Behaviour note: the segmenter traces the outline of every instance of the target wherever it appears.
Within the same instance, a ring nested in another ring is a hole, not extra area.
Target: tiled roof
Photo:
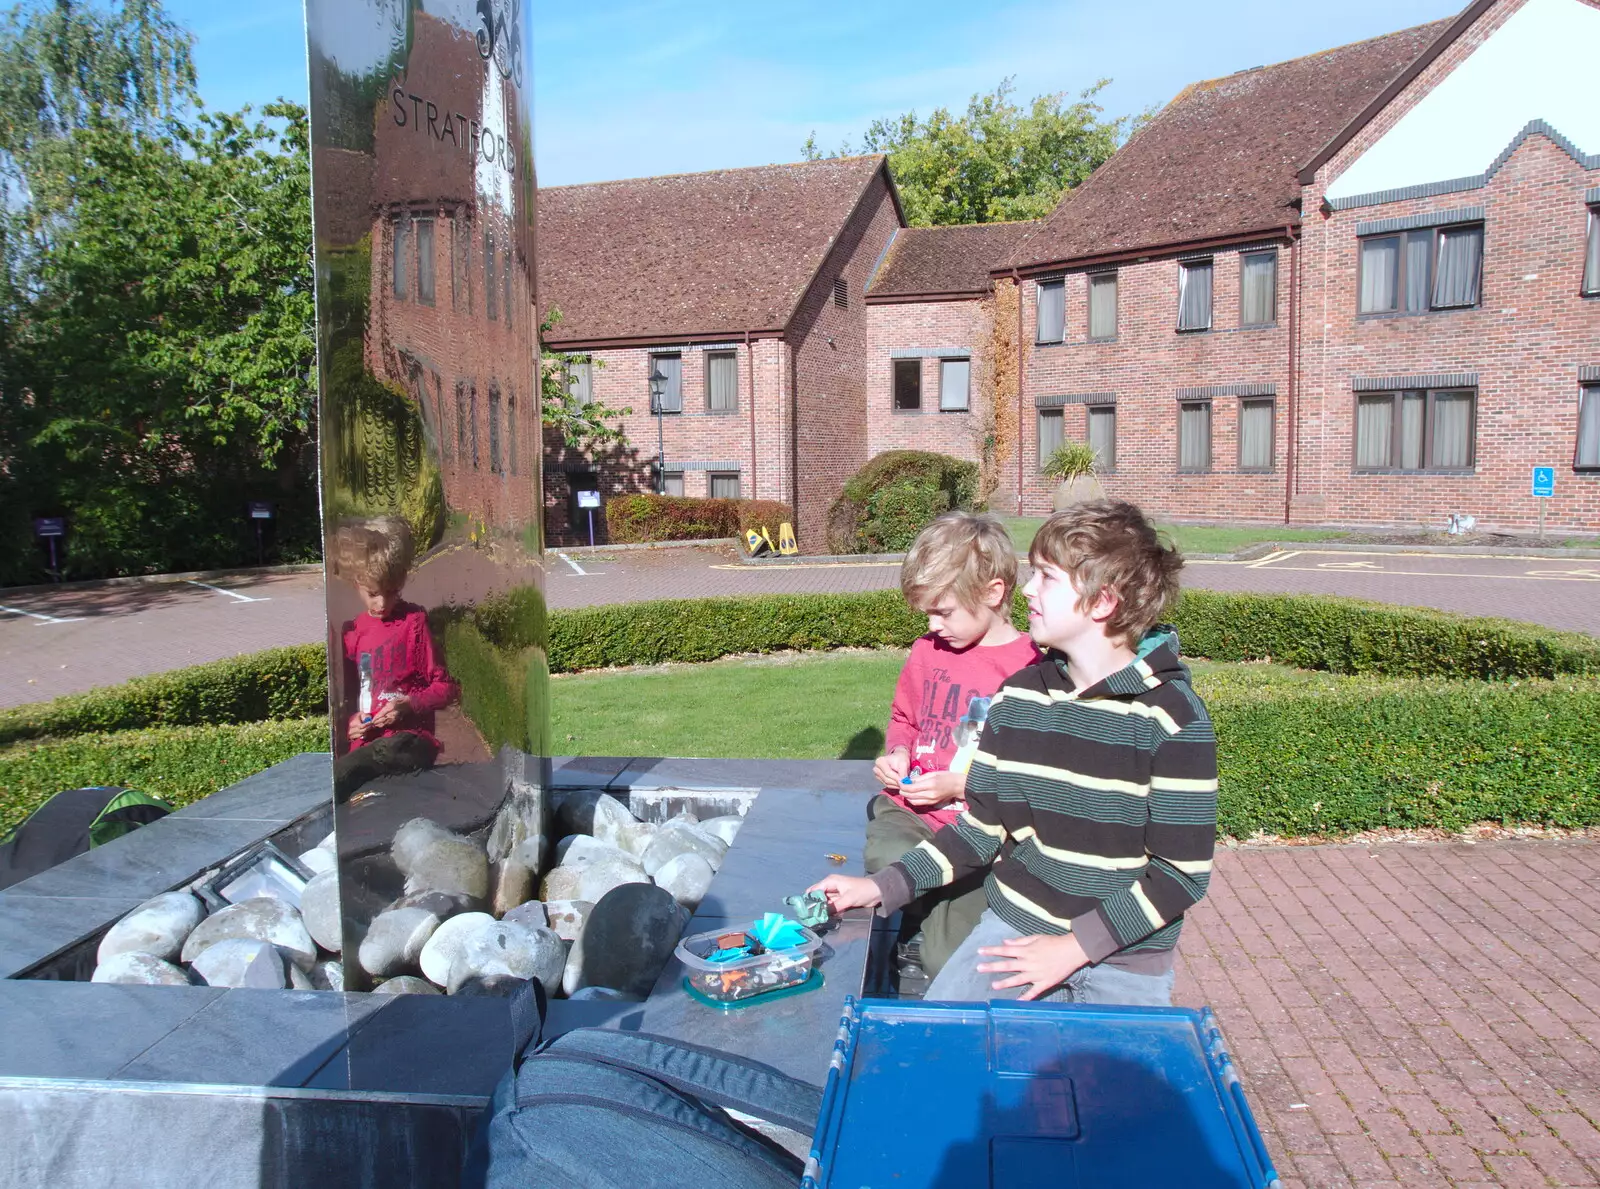
[[[871,285],[869,298],[939,294],[978,293],[990,290],[989,272],[1006,260],[1020,236],[1035,225],[1026,221],[948,226],[907,228],[899,230]]]
[[[554,305],[563,316],[549,339],[554,344],[724,334],[784,327],[861,197],[885,163],[882,156],[860,157],[540,189],[537,251],[541,312]]]
[[[1297,171],[1343,129],[1452,23],[1445,20],[1277,64],[1189,86],[1046,218],[1022,237],[1006,264],[1024,267],[1225,237],[1299,222]]]

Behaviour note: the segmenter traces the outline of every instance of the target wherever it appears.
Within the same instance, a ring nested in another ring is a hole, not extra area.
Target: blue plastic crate
[[[803,1189],[1108,1189],[1180,1186],[1184,1189],[1276,1189],[1279,1184],[1211,1011],[1170,1008],[1111,1007],[1002,1001],[980,1004],[847,1000]]]

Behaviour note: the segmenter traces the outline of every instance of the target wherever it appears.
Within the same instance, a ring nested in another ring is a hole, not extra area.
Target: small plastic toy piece
[[[752,924],[748,932],[698,934],[680,941],[676,953],[685,968],[687,986],[717,1006],[802,984],[810,977],[821,940],[808,929],[779,913],[770,913]]]
[[[913,766],[908,773],[906,777],[902,778],[901,784],[905,786],[909,785],[915,780],[921,777],[923,773],[919,766]]]
[[[814,929],[826,924],[830,916],[825,892],[816,891],[803,893],[786,897],[784,902],[801,925]]]
[[[830,852],[825,854],[825,858],[835,865],[843,864],[846,860],[846,855]]]

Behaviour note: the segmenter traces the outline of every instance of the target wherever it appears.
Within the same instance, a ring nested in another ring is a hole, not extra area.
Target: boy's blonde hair
[[[983,593],[997,577],[1005,584],[1000,613],[1008,614],[1007,603],[1016,584],[1017,566],[1014,546],[1003,524],[992,515],[956,511],[943,514],[918,535],[902,563],[901,589],[910,606],[922,611],[946,594],[952,595],[960,606],[969,611],[977,611],[987,605]]]
[[[1078,610],[1087,610],[1105,589],[1113,591],[1119,600],[1116,610],[1104,623],[1105,635],[1135,646],[1147,630],[1156,625],[1177,598],[1182,558],[1175,546],[1161,538],[1138,507],[1123,500],[1102,500],[1083,503],[1049,517],[1036,533],[1029,551],[1029,565],[1050,564],[1070,576],[1079,594]]]
[[[413,536],[407,523],[401,516],[385,516],[346,520],[335,530],[333,556],[336,574],[360,585],[386,592],[398,592],[404,584],[414,556]]]

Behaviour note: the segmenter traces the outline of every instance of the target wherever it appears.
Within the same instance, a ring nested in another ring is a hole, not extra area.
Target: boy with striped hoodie
[[[986,911],[928,989],[928,1000],[1011,998],[1147,1005],[1170,1004],[1176,945],[1185,911],[1204,896],[1211,871],[1216,819],[1216,742],[1205,706],[1193,690],[1172,629],[1157,624],[1177,593],[1180,556],[1162,542],[1138,508],[1124,501],[1097,501],[1052,516],[1039,530],[1030,549],[1029,631],[1047,657],[1009,678],[993,700],[966,782],[966,808],[959,818],[870,878],[830,876],[819,883],[834,911],[879,904],[886,914],[985,867]]]

